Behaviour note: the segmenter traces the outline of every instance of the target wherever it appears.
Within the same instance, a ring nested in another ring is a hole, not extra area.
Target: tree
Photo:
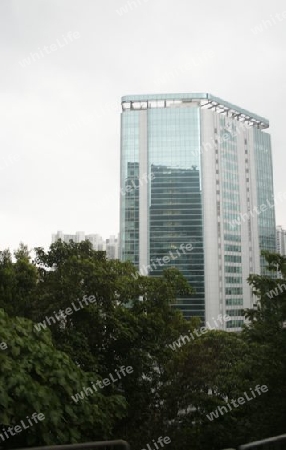
[[[21,243],[19,249],[14,254],[16,260],[13,264],[11,254],[9,250],[0,251],[0,307],[4,308],[7,313],[13,316],[23,316],[30,317],[33,301],[33,295],[35,292],[38,278],[38,274],[36,266],[32,264],[27,247],[22,244]]]
[[[258,298],[258,308],[247,311],[249,323],[242,333],[228,333],[220,331],[210,331],[179,348],[170,345],[176,340],[199,326],[198,318],[186,321],[180,312],[173,307],[177,297],[190,295],[192,290],[180,272],[172,268],[166,270],[161,277],[145,277],[137,274],[132,263],[107,260],[104,252],[95,252],[89,242],[67,244],[57,241],[47,252],[40,248],[36,249],[36,259],[32,263],[27,250],[23,245],[16,254],[16,263],[12,261],[9,251],[2,252],[0,263],[0,302],[11,315],[24,315],[35,322],[20,322],[22,327],[29,331],[29,339],[36,338],[41,345],[24,341],[29,351],[28,360],[41,367],[40,355],[48,372],[54,359],[56,368],[51,377],[45,378],[40,368],[32,372],[32,382],[40,383],[44,392],[52,387],[51,411],[58,409],[57,401],[61,401],[61,424],[56,414],[55,423],[60,442],[73,442],[107,436],[126,439],[137,448],[145,448],[160,436],[170,436],[173,450],[218,450],[285,432],[285,416],[286,394],[283,381],[285,377],[285,293],[280,280],[254,275],[249,279]],[[253,389],[257,385],[266,385],[269,391],[258,398],[213,419],[208,418],[212,412]],[[110,374],[118,380],[106,384],[101,392],[70,404],[71,397],[95,380],[105,380]],[[285,260],[277,255],[268,255],[270,268],[285,275]],[[55,443],[55,436],[43,428],[43,421],[33,442]],[[23,371],[17,372],[16,366],[17,350],[9,355],[16,374],[26,383]],[[75,411],[82,415],[78,434],[74,435]],[[42,398],[33,391],[33,409]],[[10,411],[12,424],[18,419],[16,408]],[[59,362],[65,360],[66,376],[60,371]],[[133,369],[119,378],[116,374],[128,367]],[[66,420],[66,406],[71,407],[72,411]],[[69,376],[77,380],[72,388]],[[8,394],[14,399],[13,385]],[[80,307],[71,309],[72,303]],[[30,385],[24,387],[29,393]],[[275,295],[268,295],[273,289]],[[95,423],[89,421],[91,415]]]
[[[265,398],[264,413],[265,417],[264,424],[264,433],[269,436],[285,433],[286,413],[286,389],[284,381],[286,376],[286,362],[285,358],[286,350],[286,330],[285,326],[286,314],[286,257],[276,254],[272,254],[268,252],[263,252],[268,264],[268,269],[275,274],[280,273],[283,278],[271,278],[266,276],[252,275],[249,278],[249,282],[253,289],[254,294],[257,296],[257,307],[246,311],[246,315],[250,322],[243,330],[243,337],[247,343],[255,346],[256,352],[253,362],[253,370],[262,374],[264,378],[264,382],[269,388],[269,394]]]
[[[66,352],[84,370],[93,372],[103,378],[110,373],[114,373],[122,366],[132,366],[133,372],[118,382],[106,388],[107,393],[123,393],[128,404],[128,415],[116,424],[115,435],[127,439],[138,446],[141,441],[144,447],[147,438],[151,441],[157,434],[161,435],[163,426],[160,416],[161,401],[159,388],[164,381],[166,364],[173,355],[167,344],[178,338],[181,333],[193,327],[196,321],[188,322],[184,320],[182,314],[171,306],[179,295],[189,295],[192,291],[188,283],[178,271],[172,268],[165,271],[162,277],[134,277],[135,269],[132,263],[106,260],[104,252],[94,252],[88,242],[67,244],[56,242],[47,253],[40,249],[36,249],[36,262],[39,267],[39,283],[37,287],[32,319],[36,322],[44,320],[46,315],[51,316],[54,311],[64,310],[79,299],[92,295],[97,299],[93,304],[85,306],[65,319],[64,324],[60,321],[50,326],[56,347]]]
[[[109,395],[98,392],[86,400],[76,403],[72,399],[72,395],[82,390],[83,386],[90,386],[92,381],[96,381],[94,374],[85,373],[76,366],[66,354],[55,349],[52,343],[49,329],[37,333],[32,322],[24,318],[11,318],[0,308],[0,322],[1,338],[7,348],[0,350],[0,431],[0,445],[5,448],[71,443],[89,440],[101,440],[110,436],[115,422],[123,416],[126,404],[122,396],[118,395]],[[44,414],[44,420],[34,424],[31,419],[33,426],[29,426],[28,418],[32,417],[33,413]],[[11,436],[10,427],[21,426],[22,420],[26,427]]]
[[[168,364],[168,383],[165,387],[166,409],[167,413],[166,420],[170,425],[169,432],[174,442],[173,446],[174,450],[182,448],[193,450],[218,450],[222,448],[234,447],[246,442],[252,431],[252,425],[247,407],[231,411],[211,420],[207,417],[219,407],[225,406],[228,400],[234,400],[256,385],[255,377],[251,370],[252,352],[248,345],[235,333],[229,333],[222,331],[208,331],[207,333],[197,338],[176,351],[176,357]]]

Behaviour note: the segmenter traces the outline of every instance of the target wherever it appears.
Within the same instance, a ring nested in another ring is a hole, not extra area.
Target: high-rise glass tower
[[[252,306],[252,294],[246,279],[250,273],[264,273],[265,265],[260,253],[262,249],[275,252],[276,239],[271,146],[270,137],[264,130],[270,126],[267,120],[209,94],[184,94],[137,95],[122,97],[121,134],[121,159],[120,258],[134,262],[141,274],[160,275],[164,268],[174,266],[182,271],[196,292],[189,298],[179,297],[176,306],[181,309],[186,317],[197,316],[208,322],[220,314],[229,314],[233,319],[221,326],[233,330],[239,329],[243,322],[242,309]]]

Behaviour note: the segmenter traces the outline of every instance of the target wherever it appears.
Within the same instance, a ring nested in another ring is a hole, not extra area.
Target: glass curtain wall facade
[[[130,110],[122,113],[121,154],[121,237],[121,260],[131,260],[143,275],[160,276],[165,268],[176,267],[183,273],[197,292],[190,298],[179,298],[176,305],[188,317],[199,315],[204,321],[204,270],[202,208],[200,154],[200,108],[172,108],[153,108],[143,111]],[[145,203],[140,205],[146,222],[145,233],[141,228],[141,239],[146,241],[146,257],[140,259],[140,219],[139,215],[140,203],[140,191],[146,190]],[[146,129],[146,148],[138,142],[144,140],[141,132]],[[141,165],[144,169],[139,170],[143,152],[147,158]],[[170,259],[166,264],[166,258]]]
[[[139,111],[132,114],[125,115],[122,122],[121,143],[122,152],[121,157],[121,180],[123,180],[121,185],[120,206],[121,225],[120,240],[120,258],[125,261],[130,260],[138,267],[139,263]]]
[[[199,108],[159,108],[148,111],[148,168],[153,174],[153,179],[148,185],[148,197],[149,219],[148,223],[149,245],[149,273],[154,276],[162,274],[163,269],[171,266],[179,269],[186,277],[196,291],[192,298],[181,298],[177,300],[177,307],[181,309],[187,317],[198,315],[204,318],[204,271],[203,248],[202,217],[201,177],[200,162],[200,121]],[[170,262],[165,265],[163,261],[164,257],[170,258]],[[187,244],[191,244],[190,250],[184,250]]]
[[[272,252],[276,252],[276,232],[273,228],[275,221],[275,208],[273,182],[273,172],[270,136],[269,134],[259,132],[259,130],[254,129],[253,139],[256,164],[256,169],[258,210],[261,211],[265,204],[266,208],[264,212],[258,215],[258,225],[260,248]],[[273,276],[273,272],[266,271],[266,266],[267,264],[264,257],[260,255],[261,261],[261,274],[266,275]]]

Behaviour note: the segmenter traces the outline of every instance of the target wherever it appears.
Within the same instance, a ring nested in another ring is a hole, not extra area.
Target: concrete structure
[[[118,242],[118,237],[116,237],[113,235],[109,237],[111,238],[106,239],[106,255],[108,259],[118,259],[119,255]]]
[[[260,256],[261,249],[276,251],[275,206],[273,199],[273,179],[270,135],[263,131],[270,126],[267,120],[209,94],[184,94],[135,95],[122,97],[121,132],[121,158],[120,259],[131,260],[142,274],[161,275],[164,268],[174,266],[181,270],[196,291],[192,297],[178,299],[176,306],[188,317],[196,315],[211,323],[220,314],[229,314],[233,319],[221,327],[234,331],[240,328],[243,322],[242,309],[252,307],[253,299],[247,279],[250,273],[266,273],[265,262]],[[192,246],[192,251],[183,251],[190,242]]]
[[[276,252],[283,256],[286,256],[286,230],[281,227],[283,226],[277,226],[276,229]]]
[[[95,234],[85,235],[85,231],[77,231],[75,235],[64,234],[62,231],[58,231],[57,233],[52,235],[52,243],[53,243],[60,239],[64,242],[67,243],[71,240],[77,243],[81,242],[85,240],[89,240],[92,244],[93,249],[97,251],[101,251],[105,250],[105,242],[101,236],[97,234]]]
[[[104,240],[99,234],[93,234],[85,235],[85,231],[77,231],[75,235],[64,234],[62,231],[58,231],[57,233],[52,235],[52,243],[54,243],[60,239],[64,242],[69,243],[70,239],[76,243],[81,242],[85,240],[89,240],[92,244],[92,248],[97,251],[106,251],[106,255],[108,259],[118,259],[118,238],[112,235],[108,239]]]

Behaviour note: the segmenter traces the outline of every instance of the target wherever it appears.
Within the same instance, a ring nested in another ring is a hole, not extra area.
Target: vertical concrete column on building
[[[206,322],[212,322],[212,317],[216,318],[220,312],[219,260],[219,255],[218,248],[220,241],[219,221],[217,213],[216,192],[219,188],[217,184],[215,157],[215,144],[214,129],[217,125],[215,122],[215,113],[209,110],[201,110],[201,156],[202,178],[203,211],[204,255],[205,277],[205,316]]]
[[[140,111],[139,126],[139,181],[140,185],[139,190],[139,270],[144,267],[147,267],[149,263],[149,207],[148,195],[149,183],[147,176],[148,172],[148,110]]]
[[[258,207],[258,191],[257,193],[258,186],[258,182],[256,174],[255,152],[254,145],[254,132],[253,127],[248,130],[248,150],[250,166],[250,184],[251,182],[250,191],[251,195],[250,199],[251,205],[251,209],[254,210],[254,207]],[[258,220],[259,220],[258,214],[253,214],[255,215],[251,215],[252,233],[252,246],[253,268],[253,273],[259,274],[261,271],[260,259],[260,255],[259,230]]]

